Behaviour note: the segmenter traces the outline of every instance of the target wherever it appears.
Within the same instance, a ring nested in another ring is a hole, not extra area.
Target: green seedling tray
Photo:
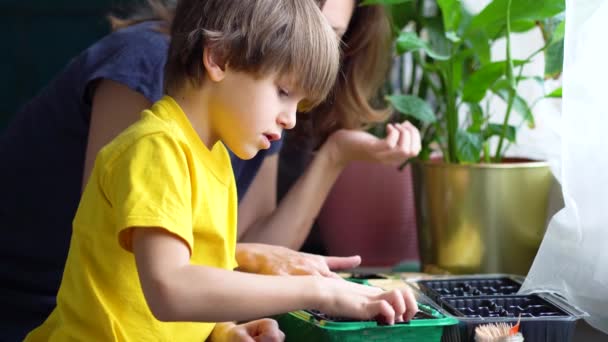
[[[281,329],[285,333],[287,342],[331,342],[335,341],[348,342],[364,341],[417,342],[439,342],[442,338],[444,327],[455,325],[459,322],[455,318],[446,316],[428,305],[419,304],[419,308],[426,317],[418,319],[414,319],[408,322],[391,325],[381,325],[375,321],[335,321],[316,314],[313,312],[300,310],[288,313],[275,317]]]

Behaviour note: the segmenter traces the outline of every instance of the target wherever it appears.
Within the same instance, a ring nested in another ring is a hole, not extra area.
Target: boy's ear
[[[205,47],[203,51],[203,63],[206,70],[207,75],[212,81],[217,82],[221,81],[225,76],[225,66],[223,62],[216,53],[208,47]]]

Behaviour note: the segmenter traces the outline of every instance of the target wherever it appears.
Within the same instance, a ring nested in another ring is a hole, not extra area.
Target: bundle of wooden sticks
[[[519,328],[519,321],[515,326],[505,323],[494,323],[477,326],[475,329],[475,342],[519,342],[524,341],[522,334],[518,332]]]

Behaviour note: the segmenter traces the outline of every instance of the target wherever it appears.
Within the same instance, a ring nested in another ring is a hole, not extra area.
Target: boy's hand
[[[336,270],[353,268],[359,265],[362,259],[358,256],[342,257],[329,257],[299,252],[284,247],[271,245],[246,243],[239,243],[237,246],[237,260],[239,264],[239,270],[251,273],[274,275],[318,275],[326,277],[338,278],[340,277],[331,270]]]
[[[321,311],[332,316],[356,318],[362,320],[376,320],[385,324],[393,324],[397,322],[407,321],[411,320],[418,310],[417,304],[414,296],[410,290],[406,287],[389,291],[385,291],[375,287],[362,285],[343,280],[329,279],[324,279],[321,289],[325,293],[320,296],[323,300],[319,307]]]
[[[271,319],[258,319],[260,320],[251,321],[247,323],[232,326],[225,331],[224,339],[222,339],[222,342],[280,342],[284,341],[285,336],[283,332],[280,330],[276,321]]]

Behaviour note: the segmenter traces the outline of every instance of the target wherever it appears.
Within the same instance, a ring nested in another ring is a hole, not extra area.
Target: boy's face
[[[294,128],[296,121],[296,112],[298,104],[303,98],[291,85],[288,79],[273,75],[257,79],[249,73],[233,71],[227,66],[223,80],[214,84],[210,103],[213,114],[213,126],[220,139],[241,159],[252,159],[259,150],[269,148],[271,142],[280,139],[283,130]]]

